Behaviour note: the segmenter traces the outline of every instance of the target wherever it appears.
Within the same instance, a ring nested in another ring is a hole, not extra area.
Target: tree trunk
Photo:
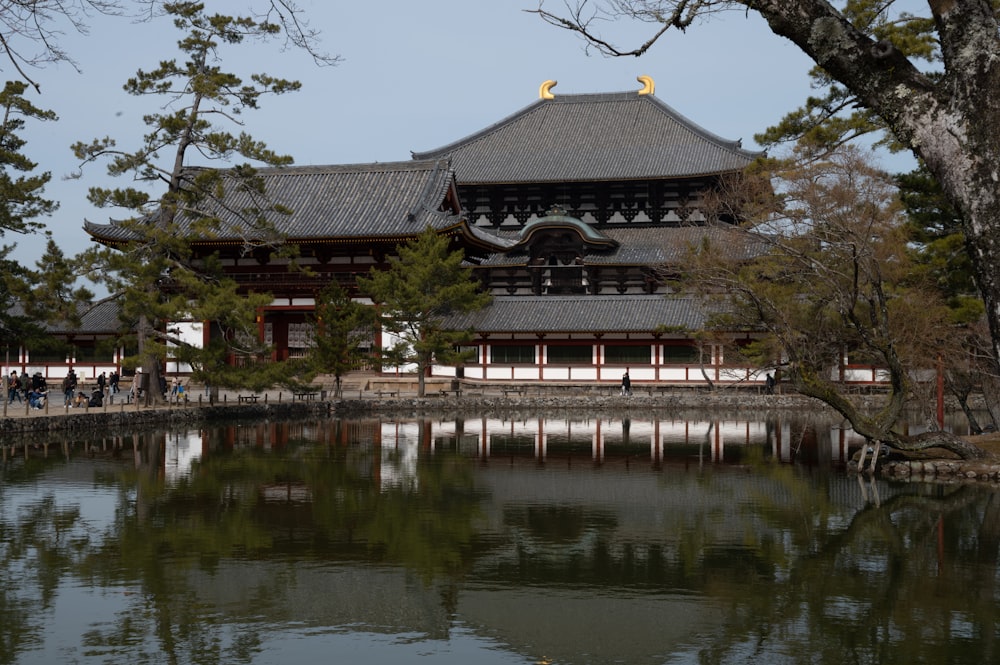
[[[896,436],[887,438],[884,443],[897,450],[908,452],[919,452],[934,448],[940,448],[950,451],[962,459],[967,460],[980,460],[992,457],[988,452],[950,432],[933,430],[912,437]]]
[[[974,434],[982,434],[983,431],[968,401],[968,393],[965,393],[957,397],[960,407],[967,419],[970,432]]]
[[[981,383],[981,387],[987,410],[990,416],[992,426],[995,430],[1000,431],[1000,378],[994,373],[988,371],[983,373]]]
[[[137,341],[138,353],[141,363],[142,372],[148,379],[147,389],[143,398],[145,404],[157,406],[164,403],[163,393],[160,388],[161,376],[161,368],[159,359],[153,354],[147,351],[148,340],[151,335],[151,325],[147,316],[143,314],[139,318],[137,326]]]

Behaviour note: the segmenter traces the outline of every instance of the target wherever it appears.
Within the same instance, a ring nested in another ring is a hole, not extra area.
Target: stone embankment
[[[950,483],[991,482],[1000,482],[1000,463],[987,461],[972,461],[949,459],[929,459],[925,460],[909,460],[887,461],[878,468],[883,478],[901,481]]]
[[[53,409],[48,413],[37,412],[0,419],[0,441],[12,435],[27,435],[33,433],[68,433],[118,432],[125,430],[200,423],[233,421],[273,420],[309,416],[327,416],[330,412],[330,404],[326,402],[302,403],[285,402],[264,404],[197,406],[165,408],[93,408],[85,411],[77,409]]]

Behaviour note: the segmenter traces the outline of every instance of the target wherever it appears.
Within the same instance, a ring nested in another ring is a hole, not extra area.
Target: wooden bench
[[[400,394],[398,390],[387,390],[382,389],[374,391],[376,395],[380,398],[387,396],[392,397],[396,397]]]
[[[314,401],[318,397],[319,393],[314,391],[307,391],[305,392],[295,392],[293,395],[293,400],[304,401]]]
[[[501,389],[504,397],[508,397],[511,394],[516,394],[522,396],[526,394],[527,389],[523,387],[505,387]]]
[[[461,388],[457,389],[440,389],[439,391],[442,397],[453,394],[457,397],[461,397],[462,393],[462,389]]]
[[[259,395],[253,394],[251,395],[238,395],[238,403],[255,403],[259,400]]]

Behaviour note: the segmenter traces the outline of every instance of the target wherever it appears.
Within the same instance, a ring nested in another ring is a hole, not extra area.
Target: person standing
[[[69,374],[63,378],[61,385],[61,389],[64,395],[64,406],[72,406],[73,394],[73,390],[70,386],[70,379]]]
[[[104,395],[107,382],[105,372],[102,371],[98,377],[97,382],[98,388],[103,396]]]
[[[76,372],[71,368],[62,383],[62,387],[64,394],[64,406],[72,406],[73,402],[73,399],[77,384]]]
[[[19,403],[23,403],[20,392],[21,386],[21,382],[16,372],[17,371],[12,371],[8,380],[8,403],[13,403],[15,397]]]

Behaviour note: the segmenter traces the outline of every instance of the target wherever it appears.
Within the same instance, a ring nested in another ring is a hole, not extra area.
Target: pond
[[[0,503],[0,595],[0,663],[496,663],[983,663],[1000,661],[997,630],[1000,499],[990,486],[894,484],[846,475],[842,465],[860,442],[836,423],[772,416],[635,413],[600,415],[515,413],[257,423],[192,430],[146,431],[71,441],[40,442],[16,454],[4,446]]]

